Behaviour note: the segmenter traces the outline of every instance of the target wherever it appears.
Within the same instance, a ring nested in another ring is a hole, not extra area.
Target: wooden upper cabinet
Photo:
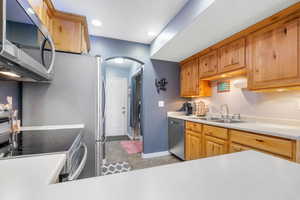
[[[201,78],[206,77],[212,76],[217,74],[218,72],[218,63],[217,50],[215,50],[205,55],[200,57],[199,60],[199,68],[200,76]]]
[[[75,21],[67,20],[63,18],[59,18],[57,17],[53,19],[52,33],[56,49],[61,51],[79,53],[81,52],[81,44],[82,30],[81,23]]]
[[[267,27],[266,28],[254,33],[248,37],[248,50],[247,61],[249,64],[249,71],[248,75],[249,83],[249,89],[254,89],[274,88],[300,85],[300,76],[299,53],[299,18],[288,22],[283,21]]]
[[[181,96],[184,97],[196,97],[211,96],[211,89],[210,85],[208,81],[201,81],[200,79],[199,72],[198,59],[194,59],[186,63],[181,66],[181,73],[180,77],[181,81]]]
[[[82,16],[74,14],[62,12],[55,9],[51,1],[52,0],[28,0],[34,10],[40,19],[43,24],[47,27],[51,35],[55,45],[55,49],[59,51],[69,52],[76,53],[87,53],[90,48],[90,44],[87,25],[86,18]]]
[[[224,46],[219,49],[219,51],[218,72],[220,73],[232,71],[243,68],[246,66],[246,58],[245,53],[246,55],[245,42],[245,37],[241,39],[237,40]]]
[[[181,78],[181,92],[180,90],[181,96],[190,96],[191,92],[190,88],[191,82],[190,83],[189,79],[191,75],[191,63],[189,62],[181,66],[181,70],[180,74]]]
[[[198,92],[199,88],[199,80],[198,61],[199,60],[195,59],[185,64],[181,67],[181,96],[196,96]]]

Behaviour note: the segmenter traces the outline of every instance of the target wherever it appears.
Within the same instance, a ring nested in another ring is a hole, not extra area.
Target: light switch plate
[[[164,107],[165,103],[164,101],[158,101],[158,106],[160,107]]]

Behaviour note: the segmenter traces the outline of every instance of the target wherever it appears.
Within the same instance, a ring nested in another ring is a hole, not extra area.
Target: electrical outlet
[[[158,107],[164,107],[165,102],[163,101],[158,101]]]

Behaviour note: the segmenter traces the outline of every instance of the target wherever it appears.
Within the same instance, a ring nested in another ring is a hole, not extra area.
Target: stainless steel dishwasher
[[[184,120],[169,118],[168,121],[168,134],[169,148],[169,152],[174,155],[178,157],[183,160],[185,159],[185,153],[184,149],[185,139],[184,135],[185,125]]]

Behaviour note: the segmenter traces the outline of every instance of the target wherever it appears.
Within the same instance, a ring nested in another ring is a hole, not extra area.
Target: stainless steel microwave
[[[51,37],[46,27],[41,22],[33,9],[27,0],[0,0],[1,19],[0,22],[0,46],[1,50],[0,55],[0,79],[13,79],[21,81],[34,81],[49,82],[53,77],[53,70],[55,55],[55,48]]]

